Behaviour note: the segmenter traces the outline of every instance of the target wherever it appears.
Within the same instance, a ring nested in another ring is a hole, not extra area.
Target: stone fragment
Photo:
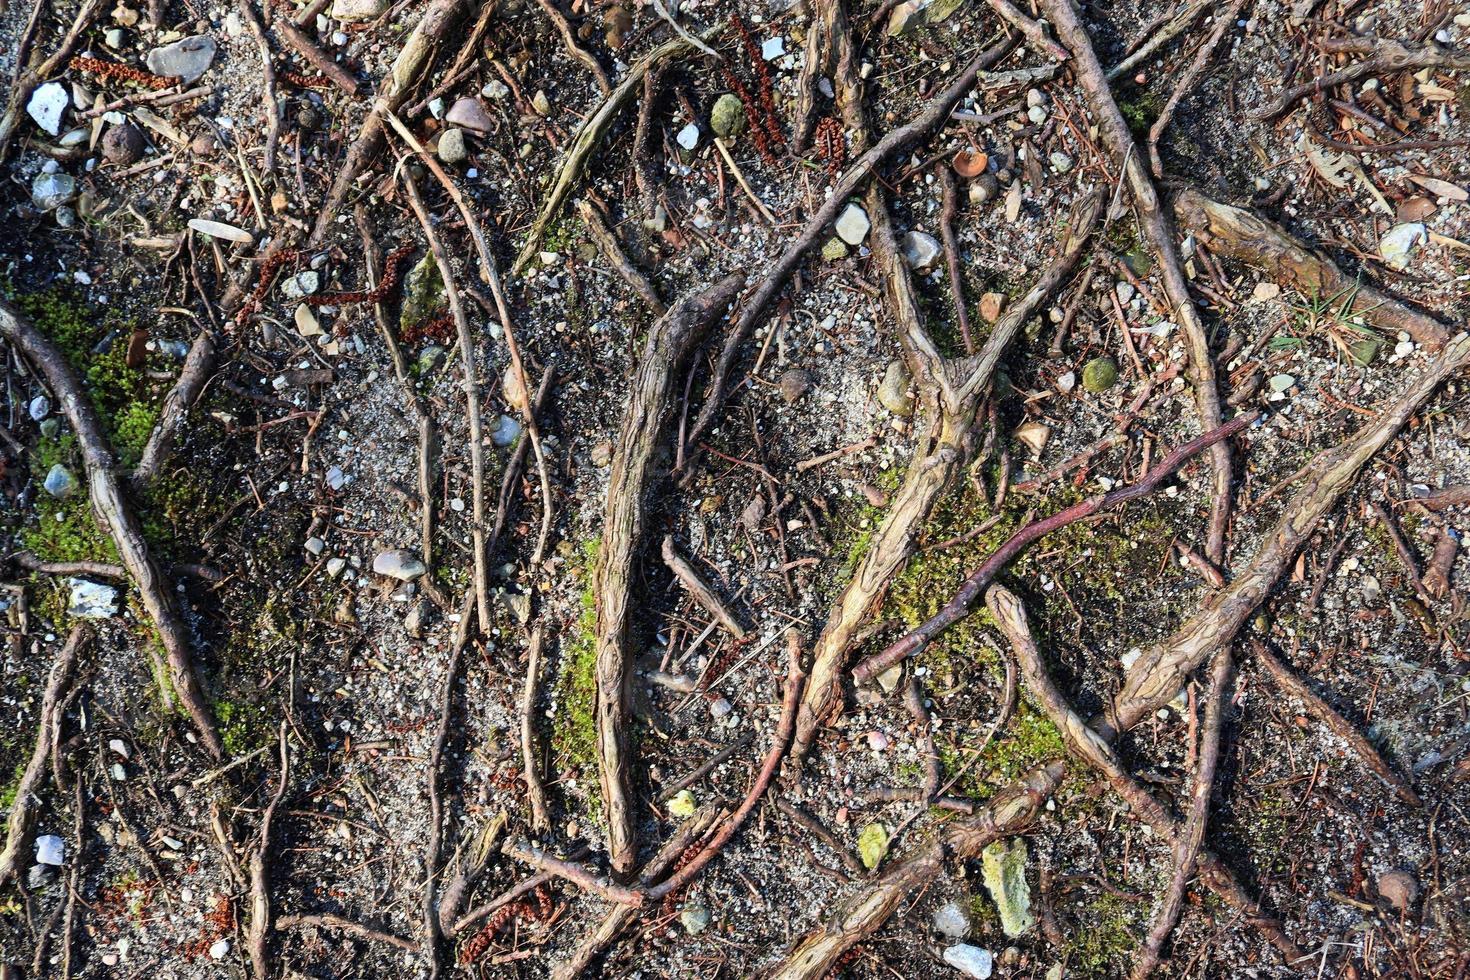
[[[68,615],[81,618],[98,619],[109,618],[117,614],[118,591],[114,587],[77,578],[69,579],[70,593],[67,611]]]
[[[1027,848],[1024,839],[1018,837],[1007,841],[997,841],[986,847],[982,853],[982,869],[983,881],[995,904],[1000,915],[1002,929],[1007,937],[1016,937],[1025,933],[1035,925],[1036,920],[1030,909],[1030,892],[1026,878]]]
[[[70,97],[66,87],[59,82],[52,81],[37,86],[27,102],[27,112],[36,124],[51,136],[55,136],[59,134],[63,116],[70,103]]]
[[[405,582],[412,581],[423,576],[428,570],[418,555],[403,549],[396,549],[379,553],[374,559],[372,569],[375,574]]]
[[[866,237],[871,227],[869,217],[862,207],[855,203],[849,203],[839,216],[835,224],[835,230],[839,238],[848,245],[855,246],[861,244]]]
[[[154,49],[147,54],[146,61],[149,71],[156,75],[178,79],[184,84],[192,83],[204,74],[210,67],[216,54],[216,43],[213,38],[206,35],[196,35]]]

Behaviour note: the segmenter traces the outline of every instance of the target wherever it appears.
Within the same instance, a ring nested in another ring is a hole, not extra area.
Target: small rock
[[[76,193],[76,182],[74,178],[63,172],[37,174],[32,184],[32,202],[40,210],[49,211],[59,207],[72,199]]]
[[[326,471],[325,478],[328,487],[333,491],[341,491],[350,480],[345,473],[340,467],[333,465]]]
[[[877,752],[883,752],[891,746],[891,740],[882,732],[875,730],[867,733],[866,739],[871,750]]]
[[[698,146],[700,133],[698,125],[690,121],[679,131],[676,137],[676,141],[680,147],[687,151],[692,151]]]
[[[112,21],[124,27],[133,27],[139,22],[140,18],[139,12],[119,2],[111,12]]]
[[[466,160],[468,156],[468,149],[464,131],[457,128],[449,128],[439,137],[437,151],[440,160],[447,164],[456,165]]]
[[[421,378],[427,378],[433,375],[446,363],[448,352],[443,346],[436,344],[429,344],[420,353],[416,363],[418,373]]]
[[[63,839],[56,835],[47,834],[38,836],[35,842],[37,863],[49,866],[58,867],[64,864],[65,852],[65,847]]]
[[[284,279],[280,288],[282,293],[286,298],[299,300],[305,296],[316,293],[320,287],[320,276],[317,271],[308,269]]]
[[[1030,106],[1027,111],[1027,117],[1034,125],[1041,125],[1045,123],[1048,117],[1048,113],[1045,107],[1041,106]]]
[[[1115,284],[1114,291],[1120,305],[1126,306],[1132,300],[1136,294],[1136,289],[1130,282],[1124,281],[1120,281]]]
[[[903,677],[903,671],[902,664],[897,664],[877,676],[877,682],[883,691],[890,694],[897,688]]]
[[[1009,937],[1019,936],[1034,926],[1036,920],[1030,909],[1030,895],[1025,873],[1027,858],[1027,848],[1024,839],[1014,838],[1009,841],[997,841],[986,847],[982,853],[983,882],[999,910],[1003,932]]]
[[[507,366],[502,376],[502,394],[506,402],[510,407],[519,411],[526,407],[526,392],[520,381],[520,377],[513,364]]]
[[[1119,374],[1116,362],[1111,357],[1103,356],[1090,360],[1084,367],[1082,378],[1083,387],[1089,392],[1098,393],[1108,390],[1118,381]]]
[[[615,6],[607,9],[602,17],[605,28],[605,41],[610,50],[617,51],[621,49],[626,42],[633,25],[633,19],[627,8],[622,6]]]
[[[709,710],[712,718],[716,720],[720,720],[729,716],[733,710],[733,705],[725,697],[720,697],[710,703]]]
[[[782,398],[788,404],[793,404],[802,398],[809,389],[812,382],[811,374],[805,370],[792,368],[783,373],[779,381],[779,385]]]
[[[125,760],[130,759],[130,751],[126,742],[118,738],[109,739],[108,746],[110,750]]]
[[[30,401],[28,408],[28,413],[33,421],[40,422],[46,418],[49,414],[51,409],[51,403],[48,397],[44,395],[38,395]]]
[[[1034,455],[1040,455],[1049,440],[1051,429],[1042,423],[1034,421],[1027,421],[1016,428],[1013,434],[1015,438],[1030,449]]]
[[[668,801],[668,810],[671,815],[681,818],[692,817],[697,810],[697,803],[691,790],[685,789],[680,791]]]
[[[1408,267],[1411,255],[1418,246],[1428,239],[1427,227],[1421,223],[1406,223],[1396,225],[1380,239],[1379,250],[1380,255],[1386,264],[1400,272]]]
[[[433,610],[428,600],[420,600],[412,605],[405,617],[404,626],[409,635],[418,638],[422,638],[426,627],[432,620]]]
[[[965,905],[957,901],[950,901],[936,910],[932,918],[932,927],[938,934],[951,939],[963,939],[969,934],[972,925],[969,913]]]
[[[65,86],[58,82],[52,81],[36,87],[27,103],[27,112],[38,126],[50,135],[55,136],[59,134],[62,118],[70,103],[70,97]]]
[[[1420,887],[1416,878],[1408,872],[1400,870],[1393,870],[1380,875],[1376,881],[1376,887],[1379,895],[1401,913],[1409,910],[1419,895]]]
[[[927,271],[935,265],[942,254],[941,244],[931,235],[918,231],[910,231],[903,237],[902,246],[904,257],[909,266],[916,271],[923,272]]]
[[[305,550],[313,556],[319,556],[325,551],[325,542],[319,537],[314,536],[307,538],[304,544]]]
[[[692,936],[698,935],[707,929],[711,921],[711,914],[707,908],[701,904],[692,904],[685,907],[680,914],[680,923],[687,934]]]
[[[982,295],[979,305],[979,311],[981,315],[987,322],[994,323],[998,321],[1006,298],[1004,294],[996,292],[988,292]]]
[[[293,315],[298,334],[304,338],[309,338],[323,335],[323,330],[313,310],[305,304],[298,304]]]
[[[896,36],[904,32],[912,25],[916,24],[919,20],[918,15],[923,11],[923,4],[917,0],[905,0],[893,8],[889,16],[886,32],[888,36]]]
[[[459,126],[477,133],[487,133],[494,128],[493,120],[480,102],[476,98],[467,97],[456,100],[445,116],[445,121],[454,126]]]
[[[116,615],[118,595],[117,589],[111,586],[93,582],[83,579],[73,578],[69,580],[70,593],[67,611],[69,615],[81,618],[102,619]]]
[[[987,980],[991,977],[994,965],[993,954],[987,950],[967,944],[957,944],[944,950],[943,958],[946,963],[961,973],[976,980]]]
[[[601,468],[610,465],[613,449],[612,441],[604,440],[593,446],[590,455],[591,460],[594,466]]]
[[[346,566],[346,560],[340,557],[334,557],[329,559],[326,565],[326,570],[329,577],[335,579],[343,572]]]
[[[374,558],[372,569],[375,574],[405,582],[412,581],[422,576],[427,572],[427,568],[417,555],[407,550],[397,549],[380,553]]]
[[[1048,157],[1054,171],[1059,174],[1064,174],[1068,172],[1073,168],[1074,164],[1073,158],[1067,154],[1058,151],[1052,152]]]
[[[846,243],[839,238],[833,237],[824,244],[821,254],[824,260],[831,262],[841,260],[849,255],[850,251]]]
[[[544,90],[538,90],[532,98],[531,103],[533,109],[540,115],[544,117],[549,115],[551,110],[551,105],[549,99]]]
[[[764,60],[769,61],[776,59],[785,53],[783,37],[779,36],[767,39],[762,44],[761,52]]]
[[[1365,367],[1372,363],[1381,348],[1381,342],[1375,337],[1364,337],[1348,343],[1348,349],[1353,362],[1360,367]]]
[[[1252,300],[1259,302],[1263,302],[1277,299],[1281,293],[1281,289],[1279,285],[1273,282],[1262,281],[1256,284],[1252,293]]]
[[[228,940],[222,938],[211,944],[209,948],[209,954],[211,958],[217,961],[226,957],[229,953],[231,946]]]
[[[838,218],[835,224],[835,230],[840,239],[848,245],[855,246],[861,244],[867,235],[871,227],[869,217],[861,206],[855,203],[849,203]]]
[[[142,132],[129,121],[119,125],[110,127],[103,136],[102,145],[102,154],[107,161],[119,166],[126,166],[135,163],[142,158],[146,147],[146,143]]]
[[[1267,385],[1270,390],[1278,393],[1286,391],[1296,384],[1296,380],[1293,375],[1285,374],[1278,374],[1268,378]]]
[[[910,378],[907,368],[901,360],[893,360],[887,367],[883,380],[878,389],[877,398],[881,405],[896,416],[905,417],[912,415],[914,408],[914,401],[908,393]]]
[[[1059,391],[1063,393],[1069,393],[1075,388],[1077,381],[1076,373],[1072,371],[1068,371],[1057,377],[1056,386]]]
[[[193,155],[203,158],[211,157],[218,151],[219,145],[212,133],[201,133],[190,142],[190,151]]]
[[[63,499],[72,495],[77,487],[77,481],[71,472],[63,464],[55,463],[48,472],[43,483],[44,489],[54,497],[59,499]]]
[[[491,433],[492,443],[498,447],[505,448],[513,446],[522,433],[522,426],[515,419],[502,414],[499,419],[498,425]]]
[[[739,97],[731,93],[724,93],[716,100],[710,114],[710,127],[717,136],[724,138],[736,137],[745,129],[747,122],[745,108]]]
[[[206,34],[184,38],[171,44],[156,48],[149,52],[146,58],[147,68],[154,74],[166,77],[177,78],[184,84],[189,84],[201,77],[210,67],[216,54],[216,42]]]
[[[431,254],[426,254],[406,275],[400,313],[400,326],[404,328],[415,327],[440,315],[447,305],[445,289],[437,264]]]
[[[332,19],[348,23],[369,21],[377,18],[387,11],[390,0],[334,0],[330,13]]]
[[[968,195],[972,204],[983,204],[995,199],[999,194],[999,183],[995,175],[988,173],[983,173],[970,184]]]

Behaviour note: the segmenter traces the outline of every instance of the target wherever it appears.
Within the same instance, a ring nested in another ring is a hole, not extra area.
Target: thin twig
[[[745,629],[693,567],[674,548],[672,536],[666,535],[663,540],[661,551],[664,562],[679,582],[701,606],[721,624],[723,628],[737,640],[744,639],[747,633]]]
[[[553,0],[538,0],[539,5],[551,20],[559,33],[569,54],[591,72],[602,94],[606,96],[611,92],[612,86],[607,74],[595,56],[581,46],[567,18],[556,5]]]
[[[549,828],[546,795],[542,777],[534,721],[541,663],[543,632],[538,625],[531,633],[528,649],[526,676],[521,706],[520,731],[523,773],[532,810],[531,829],[539,834]]]

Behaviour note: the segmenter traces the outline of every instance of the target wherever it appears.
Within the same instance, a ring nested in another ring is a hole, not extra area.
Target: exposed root
[[[473,595],[467,594],[459,607],[460,618],[455,630],[449,660],[445,670],[437,730],[428,761],[429,830],[425,851],[421,917],[424,933],[420,948],[428,962],[430,978],[438,977],[443,967],[439,946],[442,938],[438,904],[438,882],[441,872],[440,866],[444,817],[441,795],[441,772],[443,755],[449,739],[453,715],[454,693],[475,619],[475,604]]]
[[[1037,53],[1058,61],[1065,61],[1069,56],[1065,48],[1047,35],[1043,23],[1032,19],[1006,0],[986,0],[987,5],[1004,21],[1019,31],[1025,36],[1030,47]]]
[[[1470,52],[1448,50],[1431,44],[1407,43],[1391,39],[1369,38],[1324,39],[1321,46],[1326,52],[1369,54],[1369,58],[1338,71],[1323,75],[1288,89],[1275,101],[1251,113],[1252,118],[1260,120],[1274,119],[1289,110],[1300,100],[1362,78],[1432,68],[1470,71]]]
[[[609,831],[610,858],[615,874],[628,876],[634,869],[637,851],[628,785],[629,764],[626,735],[628,665],[627,630],[632,568],[642,545],[645,493],[655,477],[652,468],[653,454],[662,441],[678,372],[715,319],[722,314],[744,282],[737,273],[679,302],[650,328],[630,382],[630,395],[612,461],[602,539],[593,584],[596,601],[596,715],[599,769]]]
[[[596,57],[580,45],[568,19],[555,4],[553,0],[538,0],[539,4],[558,31],[569,54],[576,60],[589,70],[604,96],[608,95],[612,90],[612,85],[606,72]]]
[[[628,258],[619,244],[616,235],[600,213],[589,201],[578,201],[577,210],[595,244],[613,269],[639,296],[655,316],[662,316],[668,308],[650,281]]]
[[[109,530],[122,563],[138,590],[146,611],[156,627],[166,655],[174,692],[190,717],[206,752],[217,761],[223,756],[223,747],[215,726],[213,716],[193,668],[188,629],[181,618],[172,594],[150,553],[139,522],[124,497],[116,469],[116,459],[91,399],[61,351],[9,302],[0,299],[0,334],[37,367],[57,398],[81,448],[90,497],[100,525]]]
[[[679,582],[702,607],[736,640],[744,639],[748,633],[745,629],[693,567],[674,549],[672,537],[665,535],[662,544],[662,558]]]
[[[247,946],[253,974],[256,980],[270,980],[273,974],[267,952],[271,923],[270,883],[266,859],[270,848],[273,817],[287,787],[289,775],[289,756],[287,740],[287,721],[281,721],[278,735],[280,772],[277,789],[262,817],[257,848],[252,851],[249,862],[251,911],[247,937]]]
[[[1215,25],[1209,36],[1197,51],[1188,68],[1175,85],[1169,98],[1150,128],[1147,141],[1148,155],[1152,173],[1157,179],[1164,175],[1158,151],[1158,143],[1180,101],[1191,91],[1226,32],[1233,27],[1242,8],[1248,0],[1233,0],[1228,8],[1215,16]]]
[[[353,921],[336,915],[324,914],[295,914],[278,917],[275,923],[277,929],[283,931],[295,931],[311,928],[317,928],[340,933],[368,941],[377,942],[412,952],[418,951],[419,947],[413,941]]]

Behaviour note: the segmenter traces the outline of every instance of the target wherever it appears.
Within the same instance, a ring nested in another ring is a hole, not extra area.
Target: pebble
[[[995,199],[999,193],[999,181],[993,174],[985,173],[976,178],[970,185],[968,194],[971,204],[983,204]]]
[[[348,23],[368,21],[375,19],[385,13],[389,6],[389,0],[334,0],[330,13],[332,19]]]
[[[1269,378],[1267,382],[1268,388],[1273,392],[1281,393],[1286,391],[1296,384],[1296,380],[1293,375],[1285,374],[1278,374]]]
[[[56,835],[47,834],[36,837],[36,859],[39,864],[58,867],[64,864],[65,846],[63,839]]]
[[[855,203],[849,203],[838,218],[835,224],[835,230],[840,239],[848,245],[855,246],[861,244],[866,237],[871,227],[869,218],[863,208]]]
[[[1399,912],[1405,912],[1412,906],[1419,894],[1419,884],[1415,877],[1407,871],[1393,870],[1379,876],[1375,883],[1379,895]]]
[[[178,78],[184,84],[189,84],[201,77],[210,67],[216,54],[216,42],[206,34],[184,38],[173,43],[151,50],[146,57],[147,68],[154,74],[167,77]]]
[[[934,267],[942,253],[941,245],[932,235],[919,231],[910,231],[903,237],[902,248],[905,259],[909,266],[916,271],[925,272]]]
[[[710,127],[717,136],[727,138],[739,135],[745,128],[747,121],[744,105],[734,93],[725,93],[718,98],[711,109],[710,118]]]
[[[910,378],[907,368],[900,359],[889,362],[877,393],[877,399],[882,406],[895,415],[905,417],[912,415],[915,406],[912,398],[908,393]]]
[[[600,468],[610,465],[613,449],[612,441],[604,440],[594,445],[591,450],[590,456],[592,464]]]
[[[805,393],[810,389],[812,382],[811,374],[805,370],[792,368],[783,373],[779,381],[779,385],[782,398],[788,404],[793,404],[802,398]]]
[[[451,107],[445,117],[446,123],[480,133],[489,132],[494,126],[493,121],[484,107],[477,99],[466,97],[457,100]]]
[[[304,544],[305,550],[314,556],[319,556],[325,551],[325,542],[319,537],[314,536],[308,538]]]
[[[330,558],[325,566],[329,577],[335,579],[342,573],[346,565],[345,559],[338,557]]]
[[[1057,377],[1056,386],[1059,391],[1063,393],[1069,393],[1075,388],[1077,381],[1077,377],[1074,371],[1068,371]]]
[[[1034,125],[1041,125],[1045,123],[1048,117],[1048,113],[1045,107],[1041,106],[1031,106],[1027,111],[1027,117]]]
[[[48,472],[43,483],[44,489],[54,497],[60,499],[64,499],[74,493],[77,487],[77,481],[71,472],[63,464],[55,463]]]
[[[1380,239],[1379,252],[1385,263],[1396,270],[1403,271],[1408,267],[1412,254],[1416,248],[1426,240],[1428,235],[1426,226],[1421,223],[1406,223],[1395,225]]]
[[[141,131],[129,121],[119,125],[110,127],[102,138],[102,154],[107,161],[119,166],[126,166],[135,163],[141,159],[146,149],[146,142]]]
[[[1090,360],[1084,367],[1082,378],[1083,387],[1089,392],[1098,393],[1108,390],[1117,382],[1119,374],[1116,362],[1110,357],[1104,356]]]
[[[1051,428],[1037,421],[1027,421],[1015,429],[1013,433],[1015,438],[1030,449],[1038,457],[1044,449],[1051,435]]]
[[[701,904],[691,904],[683,909],[680,914],[680,923],[687,934],[692,936],[698,935],[707,929],[711,921],[711,914],[707,908]]]
[[[67,611],[69,615],[83,618],[100,619],[109,618],[117,614],[118,591],[114,587],[77,578],[69,579],[70,593]]]
[[[498,447],[505,448],[512,446],[521,435],[522,427],[516,420],[506,415],[502,414],[495,429],[491,432],[491,439],[493,444]]]
[[[717,720],[723,719],[730,715],[733,710],[733,705],[725,697],[721,697],[710,703],[710,713],[713,718]]]
[[[70,103],[70,98],[66,87],[59,82],[52,81],[38,86],[33,92],[27,103],[27,112],[39,127],[52,136],[59,135],[62,118]]]
[[[59,207],[73,198],[76,192],[76,180],[64,172],[38,174],[32,184],[32,202],[40,210],[49,211]]]
[[[1064,174],[1068,172],[1073,168],[1074,164],[1072,157],[1062,152],[1052,152],[1049,157],[1050,162],[1054,171],[1060,174]]]
[[[850,251],[846,243],[839,238],[833,237],[824,244],[821,254],[824,260],[830,262],[838,261],[848,256]]]
[[[770,61],[782,56],[785,52],[783,38],[779,36],[767,39],[762,44],[761,52],[764,60]]]
[[[282,282],[281,291],[284,296],[291,299],[301,299],[305,296],[316,293],[320,287],[320,276],[318,272],[307,269],[294,276],[288,277]]]
[[[464,131],[457,128],[450,128],[441,135],[438,142],[437,153],[441,161],[451,165],[460,163],[467,159],[468,151]]]
[[[685,125],[677,134],[676,139],[679,146],[687,151],[692,151],[698,146],[700,133],[699,126],[692,122]]]
[[[982,295],[979,305],[979,311],[981,315],[987,322],[994,323],[999,320],[1006,296],[1002,293],[994,292],[988,292]]]
[[[340,491],[349,481],[348,477],[340,467],[334,465],[329,468],[325,475],[326,482],[330,489],[334,491]]]
[[[309,338],[322,335],[324,332],[313,310],[305,304],[299,304],[295,309],[293,316],[298,334],[304,338]]]
[[[972,927],[970,916],[964,904],[958,901],[950,901],[936,910],[931,920],[933,929],[942,936],[951,939],[963,939],[968,935]]]
[[[681,818],[685,818],[693,816],[697,809],[697,804],[693,793],[688,789],[683,789],[668,801],[668,810],[671,815]]]
[[[397,549],[379,553],[374,559],[372,569],[375,574],[405,582],[413,581],[427,573],[427,568],[417,555],[407,550]]]
[[[870,749],[876,752],[881,752],[887,749],[891,746],[891,741],[885,734],[880,731],[875,730],[868,732],[866,738]]]
[[[549,99],[544,90],[538,90],[532,98],[531,103],[534,110],[540,115],[544,117],[549,115],[551,110]]]
[[[219,939],[209,946],[209,954],[211,958],[217,961],[222,959],[228,955],[231,947],[230,942],[226,939]]]
[[[104,35],[104,42],[106,46],[115,50],[122,48],[126,41],[126,32],[121,28],[114,27],[107,30]]]
[[[109,739],[108,746],[110,750],[125,760],[130,759],[130,751],[126,742],[118,738]]]
[[[1252,300],[1262,302],[1273,300],[1279,297],[1281,293],[1281,289],[1279,285],[1273,282],[1261,281],[1255,286],[1252,293]]]
[[[967,944],[957,944],[946,949],[943,954],[943,958],[946,963],[961,973],[976,980],[987,980],[992,974],[994,966],[994,955],[987,950]]]
[[[33,421],[40,422],[46,418],[49,414],[51,409],[51,403],[48,397],[44,395],[38,395],[31,400],[28,407],[28,411],[30,416]]]

